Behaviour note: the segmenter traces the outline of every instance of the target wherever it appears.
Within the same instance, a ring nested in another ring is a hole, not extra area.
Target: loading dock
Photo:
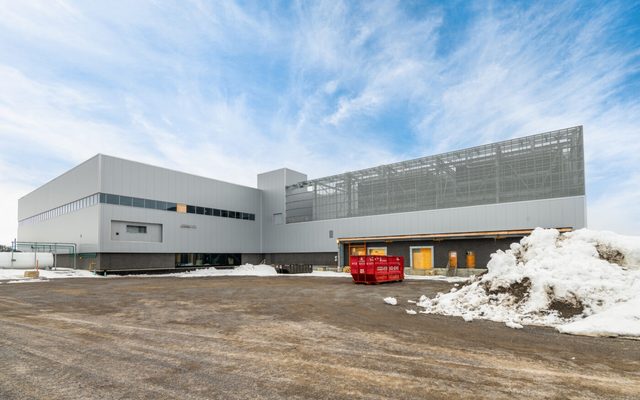
[[[369,249],[385,249],[387,255],[404,256],[405,270],[411,274],[439,274],[448,268],[469,269],[485,269],[492,253],[499,249],[504,250],[508,249],[512,243],[517,242],[525,236],[529,235],[533,229],[512,230],[426,234],[337,238],[340,254],[346,254],[351,256],[362,255],[371,255]],[[562,232],[567,232],[573,229],[565,227],[555,228]],[[344,258],[341,265],[348,266],[349,258]]]

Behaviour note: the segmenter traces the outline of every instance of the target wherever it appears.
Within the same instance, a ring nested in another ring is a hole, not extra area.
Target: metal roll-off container
[[[404,258],[400,256],[350,256],[350,268],[354,283],[373,284],[388,282],[398,282],[404,280]]]

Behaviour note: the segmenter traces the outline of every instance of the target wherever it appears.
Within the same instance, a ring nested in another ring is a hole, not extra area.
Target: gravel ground
[[[0,284],[0,399],[437,399],[503,399],[524,398],[575,399],[640,399],[640,341],[562,335],[549,328],[531,327],[515,330],[485,320],[466,323],[461,319],[434,315],[407,315],[407,300],[448,290],[452,285],[444,282],[414,281],[374,286],[355,285],[345,278],[288,277],[146,278],[82,279],[18,284]],[[387,306],[382,299],[387,296],[397,296],[399,306]]]

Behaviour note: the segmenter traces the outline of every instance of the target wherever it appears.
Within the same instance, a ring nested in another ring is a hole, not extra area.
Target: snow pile
[[[171,276],[188,277],[197,277],[220,276],[274,276],[278,274],[275,268],[269,265],[259,264],[261,265],[244,264],[231,269],[217,269],[213,267],[180,273],[170,274]]]
[[[386,297],[383,299],[386,304],[393,305],[397,305],[397,299],[393,297]]]
[[[93,272],[85,270],[64,268],[57,268],[54,270],[48,270],[40,269],[39,272],[40,278],[36,279],[24,277],[25,269],[6,269],[0,268],[0,281],[5,280],[11,280],[11,283],[18,281],[23,281],[27,282],[32,281],[39,281],[52,279],[71,278],[92,278],[97,277]]]
[[[555,326],[561,332],[577,334],[614,336],[619,335],[640,337],[640,238],[623,236],[608,232],[591,231],[584,229],[560,235],[557,230],[538,228],[509,250],[494,252],[488,265],[488,273],[449,293],[439,293],[433,300],[422,296],[416,305],[424,309],[423,313],[435,313],[462,317],[468,321],[478,318],[503,322],[514,329],[529,324]]]

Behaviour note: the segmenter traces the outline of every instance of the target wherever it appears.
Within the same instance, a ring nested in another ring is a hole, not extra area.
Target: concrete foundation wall
[[[336,256],[337,258],[337,252],[323,252],[321,253],[277,253],[265,254],[265,259],[268,264],[309,264],[314,265],[337,266]]]
[[[99,255],[94,255],[89,256],[83,255],[77,255],[75,261],[75,265],[77,269],[84,269],[88,270],[90,269],[94,270],[97,269],[99,260]],[[56,255],[56,267],[67,268],[73,268],[74,264],[73,256],[65,254]]]
[[[99,256],[99,270],[133,270],[156,269],[175,269],[175,255],[172,253],[101,253]]]

